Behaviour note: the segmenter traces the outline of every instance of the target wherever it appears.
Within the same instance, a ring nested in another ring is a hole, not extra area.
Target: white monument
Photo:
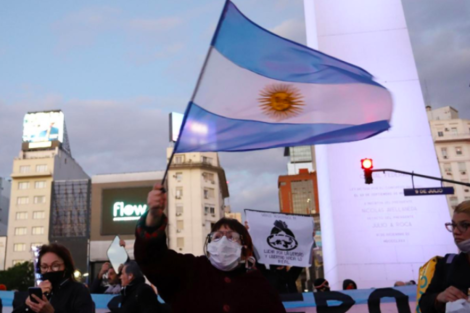
[[[361,67],[370,72],[378,82],[390,90],[394,99],[394,110],[391,130],[375,137],[359,142],[321,146],[316,146],[316,155],[320,200],[325,277],[334,289],[341,289],[343,279],[354,279],[359,288],[380,287],[390,287],[398,280],[418,280],[419,267],[433,256],[457,252],[451,235],[443,225],[450,220],[445,196],[427,196],[403,197],[403,188],[411,188],[411,177],[392,173],[373,173],[374,182],[371,186],[365,184],[360,162],[361,158],[373,158],[375,168],[392,168],[440,177],[440,173],[426,114],[402,5],[400,0],[304,0],[308,46]],[[437,181],[415,179],[415,187],[435,187],[441,184]]]

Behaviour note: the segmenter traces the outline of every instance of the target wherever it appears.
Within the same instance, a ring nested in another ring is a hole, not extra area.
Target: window
[[[14,235],[15,234],[17,236],[26,235],[27,233],[27,228],[25,227],[18,227],[16,228],[15,229]]]
[[[177,155],[175,156],[174,157],[174,163],[176,164],[180,164],[184,163],[184,155]]]
[[[443,137],[444,135],[443,131],[438,131],[438,137]]]
[[[18,197],[17,200],[17,204],[19,205],[28,204],[29,202],[29,198],[27,197]]]
[[[18,185],[18,189],[22,190],[27,189],[29,189],[29,182],[19,182]]]
[[[36,181],[35,184],[35,189],[40,189],[45,188],[46,184],[46,182],[44,181]]]
[[[24,220],[28,218],[28,213],[26,212],[17,212],[15,218],[17,220]]]
[[[444,159],[448,158],[447,157],[447,148],[441,148],[441,152]]]
[[[204,180],[207,182],[209,182],[213,184],[215,183],[214,174],[212,173],[205,173],[207,172],[203,173]]]
[[[183,205],[181,204],[176,204],[176,215],[179,216],[183,214]]]
[[[177,199],[181,199],[183,195],[183,188],[181,187],[177,187],[176,190],[176,194],[175,198]]]
[[[177,247],[180,251],[181,250],[184,248],[184,238],[180,237],[181,238],[177,238]]]
[[[41,165],[36,165],[36,172],[46,172],[48,168],[49,167],[45,164],[39,164]]]
[[[458,132],[456,127],[452,127],[451,130],[451,131],[453,134],[457,134]]]
[[[26,244],[22,243],[17,243],[13,245],[13,251],[18,252],[22,251],[26,251]]]
[[[34,211],[33,214],[33,219],[44,219],[45,217],[45,211]]]
[[[456,155],[462,155],[462,147],[455,147]]]
[[[184,221],[182,220],[178,220],[177,223],[177,232],[182,232],[184,229]]]
[[[202,163],[208,164],[212,164],[212,158],[204,156],[202,156]]]
[[[23,260],[13,260],[12,263],[13,266],[17,265],[15,264],[20,264],[24,262]]]
[[[45,196],[34,196],[34,204],[41,204],[46,202],[45,200]]]
[[[464,162],[458,162],[458,164],[459,170],[461,174],[466,174],[467,169],[466,168],[466,163]]]
[[[44,227],[40,226],[36,226],[38,227],[32,227],[32,235],[40,235],[44,234]]]
[[[28,165],[23,165],[25,166],[20,166],[19,169],[20,173],[26,173],[30,172],[30,166]]]
[[[179,172],[177,172],[174,177],[178,180],[176,181],[181,181],[182,179],[183,173]]]
[[[207,205],[204,208],[204,212],[206,215],[209,214],[215,214],[215,208],[211,206]]]
[[[443,165],[444,171],[446,174],[447,175],[452,175],[452,169],[451,164],[445,164]]]
[[[456,196],[452,196],[450,197],[449,198],[449,202],[452,208],[455,209],[455,208],[458,204],[458,198]]]
[[[204,199],[210,199],[214,198],[214,189],[204,188]]]

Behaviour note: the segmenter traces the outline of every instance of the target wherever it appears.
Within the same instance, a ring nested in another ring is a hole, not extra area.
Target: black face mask
[[[41,278],[44,282],[44,280],[48,280],[52,285],[54,287],[61,283],[64,280],[65,276],[65,271],[53,271],[42,274],[41,273]]]

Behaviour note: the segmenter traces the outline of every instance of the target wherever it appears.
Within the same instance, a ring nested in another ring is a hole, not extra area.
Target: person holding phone
[[[206,256],[196,256],[189,254],[181,254],[167,248],[165,229],[167,225],[167,218],[163,212],[166,204],[166,195],[162,190],[162,186],[157,184],[149,194],[147,199],[149,210],[140,219],[136,228],[136,239],[134,247],[135,259],[150,282],[155,285],[164,301],[171,305],[172,312],[264,312],[277,313],[286,312],[277,292],[254,266],[253,247],[251,237],[245,227],[235,219],[222,218],[213,225],[211,233],[207,236],[205,244]]]
[[[76,281],[74,276],[75,268],[72,257],[68,249],[61,245],[55,243],[48,245],[44,245],[39,248],[39,253],[36,271],[41,274],[41,282],[38,287],[30,289],[30,295],[23,304],[13,310],[13,313],[33,312],[40,313],[57,313],[61,312],[74,313],[89,313],[95,311],[95,307],[90,294],[86,286]]]
[[[421,312],[426,313],[436,313],[445,311],[446,303],[455,301],[461,299],[466,300],[468,296],[467,293],[470,287],[470,199],[459,204],[454,211],[451,223],[444,224],[450,233],[451,231],[456,245],[461,252],[459,255],[448,255],[437,262],[434,275],[427,289],[420,299],[419,304]]]

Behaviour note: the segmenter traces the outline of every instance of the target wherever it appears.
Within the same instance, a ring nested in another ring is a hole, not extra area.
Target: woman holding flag
[[[206,255],[197,257],[189,254],[180,254],[167,248],[165,231],[167,224],[167,218],[163,212],[166,204],[166,194],[161,191],[162,186],[156,185],[149,194],[147,200],[149,209],[139,221],[136,228],[136,238],[134,250],[135,258],[143,272],[152,284],[156,286],[161,297],[172,306],[172,312],[286,312],[277,293],[259,271],[254,268],[253,247],[251,238],[245,227],[236,220],[223,218],[216,223],[206,240],[205,247]]]

